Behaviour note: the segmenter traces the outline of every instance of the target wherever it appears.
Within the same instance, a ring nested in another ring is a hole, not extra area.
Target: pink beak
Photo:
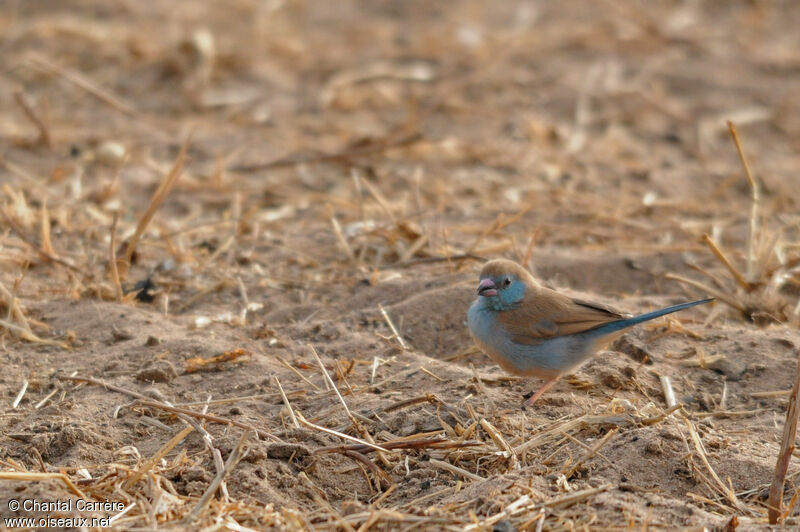
[[[479,296],[488,297],[495,296],[498,294],[496,285],[491,279],[485,278],[480,281],[477,292]]]

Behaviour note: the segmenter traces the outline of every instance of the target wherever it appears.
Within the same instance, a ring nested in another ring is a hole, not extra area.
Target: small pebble
[[[103,141],[97,148],[95,152],[96,159],[99,163],[110,166],[114,166],[119,164],[123,161],[127,154],[127,150],[125,146],[118,142],[114,141]]]

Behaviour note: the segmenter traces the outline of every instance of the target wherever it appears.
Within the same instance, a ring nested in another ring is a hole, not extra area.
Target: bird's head
[[[509,310],[518,305],[524,298],[527,290],[536,286],[536,282],[527,270],[515,262],[504,259],[496,259],[485,264],[480,273],[480,279],[477,291],[481,304],[496,310]]]

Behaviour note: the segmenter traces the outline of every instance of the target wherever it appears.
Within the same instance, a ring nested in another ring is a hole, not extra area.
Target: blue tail
[[[679,304],[654,311],[630,318],[613,322],[596,327],[592,330],[603,334],[608,334],[625,329],[638,324],[644,322],[675,312],[698,305],[708,303],[714,300],[714,298],[707,298],[700,300]]]

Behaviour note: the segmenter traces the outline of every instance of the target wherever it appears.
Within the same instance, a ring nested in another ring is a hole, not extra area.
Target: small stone
[[[778,345],[789,349],[795,349],[795,344],[790,340],[786,338],[774,338],[773,342]]]
[[[176,268],[177,264],[175,260],[171,258],[169,258],[160,262],[157,266],[157,270],[163,272],[171,272]]]
[[[145,345],[151,347],[160,345],[161,343],[160,339],[154,336],[148,336],[147,341],[146,339]]]
[[[125,146],[118,142],[112,141],[103,141],[97,148],[95,152],[95,158],[99,163],[110,166],[116,166],[123,162],[127,154],[127,150]]]
[[[200,468],[192,468],[181,472],[180,477],[187,482],[194,481],[210,482],[211,478],[209,474],[204,470]]]
[[[159,360],[150,367],[140,370],[136,375],[136,379],[143,382],[150,382],[167,383],[177,377],[177,373],[172,364],[165,360]]]
[[[122,341],[129,340],[133,338],[133,334],[125,329],[119,329],[112,325],[111,329],[112,335],[112,343],[116,343]]]
[[[708,366],[709,368],[718,373],[725,375],[729,381],[739,381],[747,369],[747,365],[740,361],[732,359],[726,357],[715,361]]]
[[[493,532],[516,532],[517,530],[515,526],[511,522],[507,520],[501,520],[495,524],[493,528]]]
[[[636,361],[639,362],[643,362],[646,364],[653,364],[653,361],[648,350],[645,348],[645,344],[628,336],[624,336],[613,344],[614,349],[618,350],[626,354]]]
[[[625,384],[618,374],[613,371],[606,371],[601,374],[601,382],[606,386],[614,390],[620,390],[625,389]]]
[[[275,459],[289,459],[290,457],[299,458],[310,456],[311,452],[308,447],[300,444],[284,443],[272,443],[267,446],[267,457]]]
[[[656,441],[649,441],[645,446],[645,452],[649,454],[658,455],[663,454],[663,449],[660,442]]]
[[[362,503],[358,501],[354,500],[349,500],[344,502],[342,506],[341,515],[345,516],[352,515],[357,513],[364,512],[368,507]]]

